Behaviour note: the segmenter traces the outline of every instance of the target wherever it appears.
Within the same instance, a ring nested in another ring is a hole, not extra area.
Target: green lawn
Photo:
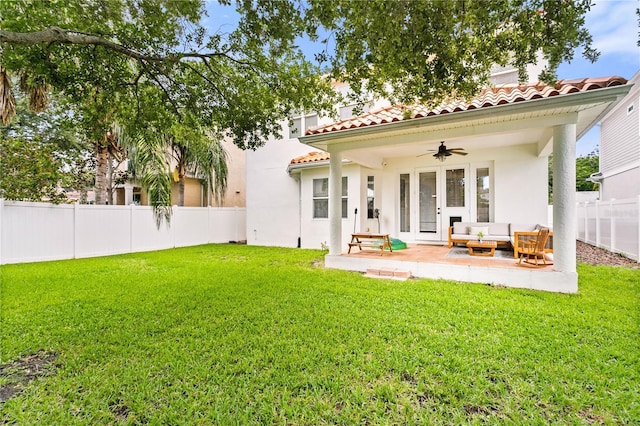
[[[365,279],[359,274],[316,267],[321,251],[224,245],[205,246],[93,259],[3,266],[1,270],[1,363],[5,364],[42,350],[58,355],[54,369],[24,385],[24,391],[0,405],[0,423],[33,424],[367,424],[455,424],[472,423],[537,424],[638,424],[640,417],[640,270],[580,265],[579,295],[567,295],[428,280],[390,281]]]

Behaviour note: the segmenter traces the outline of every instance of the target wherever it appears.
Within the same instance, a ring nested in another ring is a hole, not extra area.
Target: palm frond
[[[147,192],[149,197],[149,203],[153,209],[157,228],[164,220],[169,227],[172,213],[171,200],[171,176],[169,172],[170,167],[165,142],[165,138],[160,135],[149,134],[144,137],[140,135],[127,139],[126,143],[129,148],[131,166],[133,173]]]
[[[36,78],[31,78],[27,72],[23,72],[20,77],[20,89],[29,95],[29,108],[35,112],[42,112],[47,108],[49,100],[49,93],[51,86],[47,84],[45,80],[40,77]]]

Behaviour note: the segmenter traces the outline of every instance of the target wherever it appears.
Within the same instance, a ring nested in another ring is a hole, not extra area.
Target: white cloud
[[[640,62],[640,49],[637,45],[638,37],[638,24],[636,10],[640,5],[640,1],[636,0],[599,0],[592,8],[586,17],[586,25],[593,37],[593,46],[600,51],[603,57],[610,55],[634,55],[632,61]]]

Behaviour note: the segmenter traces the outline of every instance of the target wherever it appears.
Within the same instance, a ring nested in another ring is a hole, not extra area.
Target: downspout
[[[301,174],[298,174],[297,180],[298,184],[298,218],[297,216],[298,221],[299,231],[299,235],[297,241],[297,248],[301,248],[301,244],[302,222],[302,201]]]
[[[293,178],[297,181],[298,185],[298,213],[297,217],[298,223],[298,229],[297,248],[301,248],[302,221],[302,194],[301,173],[299,170],[297,173],[293,170],[300,167],[294,167],[294,165],[290,164],[287,169],[289,176]]]

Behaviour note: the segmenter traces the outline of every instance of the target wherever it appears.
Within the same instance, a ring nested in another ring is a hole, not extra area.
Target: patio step
[[[393,268],[368,268],[364,275],[365,277],[383,279],[387,279],[400,280],[404,281],[411,277],[410,271],[401,270]]]

